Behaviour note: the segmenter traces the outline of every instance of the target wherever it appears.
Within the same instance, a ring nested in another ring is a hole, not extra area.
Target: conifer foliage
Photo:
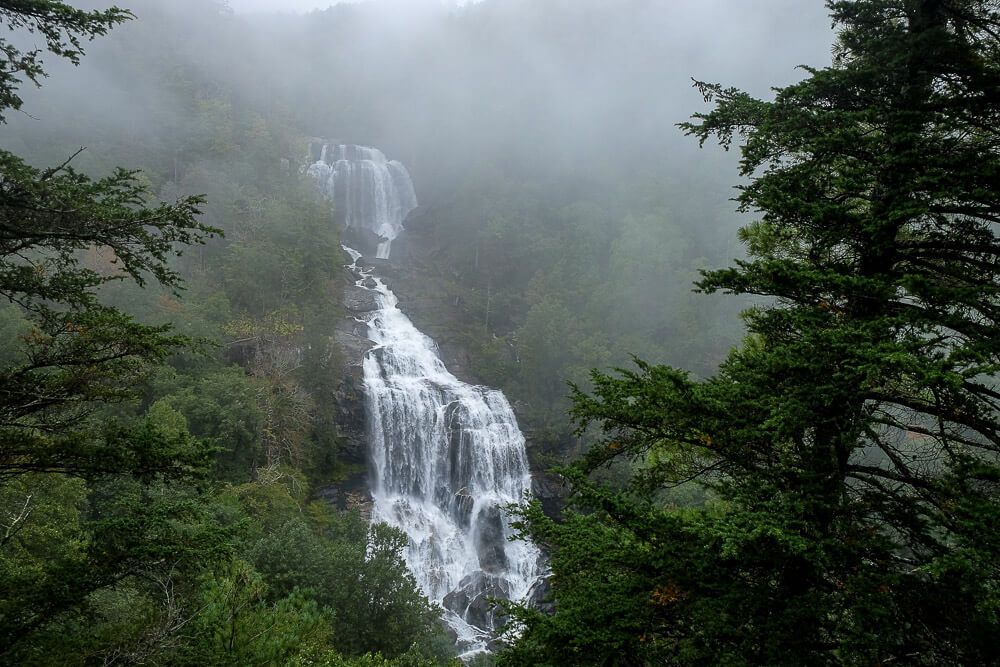
[[[4,120],[4,111],[8,109],[20,110],[23,102],[17,91],[25,78],[37,86],[45,75],[43,57],[46,51],[78,65],[84,52],[83,43],[106,34],[115,26],[134,17],[129,11],[115,7],[105,10],[80,10],[57,0],[1,0],[0,5],[0,25],[6,25],[9,30],[25,32],[40,37],[45,43],[45,49],[34,47],[24,52],[18,45],[0,37],[0,123]]]
[[[129,472],[147,475],[156,472],[183,473],[206,458],[186,441],[160,448],[137,443],[123,450],[121,437],[115,445],[89,435],[78,427],[99,402],[127,398],[140,380],[185,341],[163,326],[144,326],[122,311],[102,304],[96,292],[103,285],[128,279],[142,285],[149,279],[178,290],[181,278],[169,263],[182,246],[199,243],[217,231],[195,219],[204,200],[194,196],[169,204],[147,205],[152,196],[137,172],[118,169],[113,175],[95,180],[71,168],[71,160],[47,169],[34,168],[12,153],[0,150],[0,301],[18,306],[26,318],[19,336],[22,349],[0,371],[0,479],[31,472],[67,472],[84,475]],[[83,11],[54,0],[0,0],[0,17],[9,29],[41,34],[49,52],[77,64],[82,53],[82,41],[102,35],[132,15],[125,10]],[[21,108],[17,90],[24,78],[36,83],[43,75],[40,49],[23,52],[0,37],[0,123],[3,110]],[[84,263],[87,250],[104,257],[103,271]]]
[[[568,664],[619,664],[997,664],[1000,626],[1000,319],[1000,4],[992,0],[831,0],[827,4],[839,32],[832,63],[763,102],[733,88],[697,83],[712,108],[682,127],[696,138],[741,146],[741,174],[749,179],[737,198],[742,209],[760,214],[741,234],[749,256],[728,269],[705,272],[699,288],[764,297],[744,316],[750,335],[710,380],[698,381],[678,369],[645,365],[612,375],[595,373],[593,394],[576,391],[574,414],[581,430],[599,424],[607,436],[578,466],[566,471],[586,512],[552,524],[536,508],[525,513],[525,530],[553,551],[555,616],[520,611],[526,630],[504,659],[507,664]],[[587,473],[625,458],[638,471],[625,492],[599,487]],[[696,507],[677,507],[675,488],[692,483],[706,489],[711,501]]]

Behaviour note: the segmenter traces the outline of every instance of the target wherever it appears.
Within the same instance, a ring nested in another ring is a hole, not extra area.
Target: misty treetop
[[[169,256],[180,254],[177,245],[199,243],[216,231],[197,220],[201,198],[192,197],[148,207],[149,191],[135,173],[119,169],[112,176],[94,180],[70,167],[74,154],[63,163],[47,169],[33,168],[8,151],[0,151],[0,295],[16,307],[7,310],[16,320],[19,309],[25,331],[18,339],[21,348],[0,373],[4,388],[0,398],[4,444],[0,461],[0,475],[9,476],[31,471],[89,473],[170,471],[194,453],[168,446],[164,453],[147,443],[135,443],[131,453],[122,429],[107,444],[76,428],[99,402],[125,399],[153,365],[160,363],[184,341],[168,333],[170,327],[142,325],[120,310],[101,303],[96,290],[106,283],[128,279],[142,286],[149,277],[167,287],[178,287],[180,276],[169,264]],[[22,28],[43,34],[50,52],[77,63],[81,54],[81,39],[97,37],[130,15],[124,11],[82,12],[59,2],[4,3],[2,10],[11,30]],[[0,85],[0,109],[19,108],[23,101],[14,93],[24,77],[36,83],[43,74],[39,49],[23,54],[5,43],[8,67]],[[98,249],[109,257],[110,269],[102,272],[83,264],[82,251]]]

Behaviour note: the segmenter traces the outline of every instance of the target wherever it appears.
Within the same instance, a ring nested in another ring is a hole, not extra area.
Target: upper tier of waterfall
[[[311,152],[315,162],[307,168],[307,173],[315,179],[326,196],[333,200],[336,219],[352,234],[351,242],[362,244],[361,248],[365,253],[373,252],[377,258],[388,258],[391,251],[391,243],[403,231],[403,223],[407,216],[418,204],[410,175],[401,162],[390,160],[378,149],[350,144],[315,144]],[[320,155],[314,155],[317,147]]]

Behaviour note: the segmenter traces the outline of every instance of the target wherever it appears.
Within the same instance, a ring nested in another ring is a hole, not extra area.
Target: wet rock
[[[374,347],[374,343],[367,337],[367,324],[346,318],[337,324],[333,334],[333,338],[340,352],[345,368],[350,374],[360,376],[365,354]]]
[[[532,493],[541,503],[543,512],[551,518],[557,519],[561,518],[563,509],[570,492],[569,486],[561,476],[546,472],[534,471],[531,478]]]
[[[362,283],[362,286],[368,289],[376,289],[378,285],[375,279],[371,277],[367,277]]]
[[[349,318],[345,318],[338,323],[332,335],[340,353],[341,367],[339,375],[340,379],[331,396],[331,404],[340,439],[337,456],[347,462],[362,464],[367,463],[367,435],[366,412],[363,391],[363,357],[375,345],[367,337],[367,325]]]
[[[505,549],[506,541],[504,533],[502,510],[492,505],[482,510],[476,523],[474,538],[480,565],[484,572],[491,573],[498,573],[508,568],[508,561]]]
[[[555,613],[555,602],[551,599],[552,591],[549,577],[545,577],[540,579],[533,584],[527,595],[526,605],[530,608],[536,609],[546,614],[551,615]]]
[[[446,408],[444,412],[444,420],[449,447],[450,467],[450,486],[454,489],[464,489],[470,485],[473,473],[472,462],[473,452],[470,451],[470,442],[464,426],[468,419],[466,407],[458,401],[452,401]]]
[[[497,610],[493,601],[509,599],[510,593],[509,583],[503,578],[481,572],[477,572],[466,577],[461,581],[458,589],[445,596],[443,603],[445,607],[456,613],[472,625],[484,630],[493,631],[502,627],[508,618]]]
[[[361,287],[354,286],[350,286],[345,291],[343,302],[344,307],[350,311],[356,313],[363,313],[378,310],[377,294]]]
[[[475,500],[466,488],[462,488],[454,497],[454,514],[460,525],[464,528],[468,528],[471,522],[471,517],[475,504]]]
[[[344,267],[342,275],[344,284],[349,285],[354,284],[363,277],[361,274],[360,270],[353,267]]]
[[[334,392],[332,400],[335,411],[337,428],[339,437],[337,457],[347,463],[362,464],[368,464],[368,442],[366,426],[366,415],[361,386],[348,376],[346,376]]]
[[[457,644],[459,640],[458,634],[456,630],[446,623],[442,623],[441,625],[446,635],[449,639],[451,644]]]
[[[447,594],[444,598],[442,603],[445,608],[453,611],[461,617],[463,617],[467,609],[472,598],[469,592],[463,589],[458,589]]]
[[[371,272],[381,278],[389,278],[398,277],[400,272],[393,260],[370,257],[361,257],[357,262],[358,266],[362,268],[365,272]]]
[[[374,256],[378,247],[382,240],[379,236],[369,229],[354,227],[344,227],[341,233],[341,238],[346,245],[360,252]],[[345,221],[342,215],[342,210],[335,209],[335,219],[337,223],[343,227]]]

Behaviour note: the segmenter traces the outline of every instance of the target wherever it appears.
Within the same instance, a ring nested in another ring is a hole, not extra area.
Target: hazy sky
[[[301,12],[316,9],[322,9],[336,3],[337,0],[229,0],[230,7],[239,12],[274,10],[290,12]]]
[[[229,0],[230,6],[237,12],[278,11],[287,12],[303,12],[318,9],[324,9],[339,2],[358,2],[362,0]],[[465,4],[471,0],[440,0],[443,4],[456,5]],[[420,2],[427,3],[434,0],[394,0],[398,2],[416,3]]]

